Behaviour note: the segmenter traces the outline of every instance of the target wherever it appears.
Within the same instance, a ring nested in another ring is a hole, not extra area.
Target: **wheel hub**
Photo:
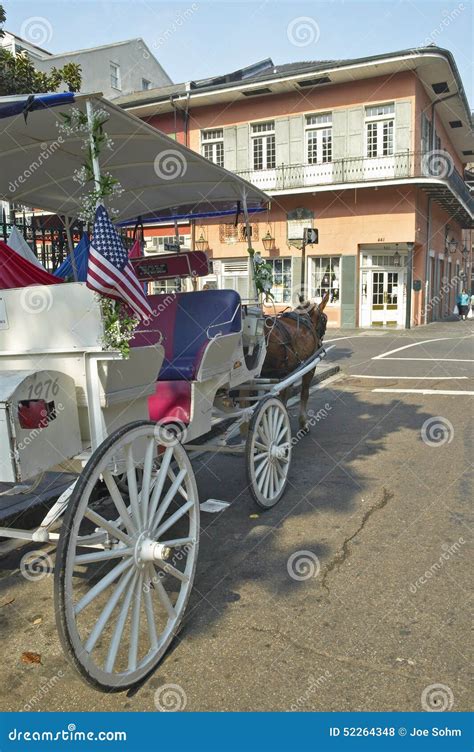
[[[147,531],[140,535],[135,547],[135,560],[138,567],[143,568],[148,562],[165,563],[170,557],[172,552],[170,548],[158,542],[152,540],[149,536],[149,532]]]

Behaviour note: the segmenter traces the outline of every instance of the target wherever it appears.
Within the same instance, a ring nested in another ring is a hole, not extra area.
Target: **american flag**
[[[90,247],[87,277],[87,286],[95,291],[107,296],[123,301],[142,319],[149,319],[152,315],[152,310],[149,305],[141,285],[129,260],[127,251],[112,224],[104,206],[100,205],[96,211],[92,240]]]

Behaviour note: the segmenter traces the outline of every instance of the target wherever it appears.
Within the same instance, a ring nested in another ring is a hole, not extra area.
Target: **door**
[[[371,318],[371,326],[398,326],[400,322],[402,290],[401,289],[401,273],[397,271],[372,271]]]
[[[391,178],[395,176],[394,143],[394,120],[380,120],[366,123],[366,158],[364,161],[364,177],[367,179],[376,179]]]

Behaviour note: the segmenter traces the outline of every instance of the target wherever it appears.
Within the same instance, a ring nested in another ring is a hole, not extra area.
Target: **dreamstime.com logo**
[[[53,296],[48,286],[41,287],[35,286],[23,288],[20,298],[20,304],[25,313],[32,314],[42,313],[51,309],[53,304]]]
[[[421,705],[424,710],[430,712],[442,712],[451,710],[454,704],[454,694],[450,687],[444,684],[437,683],[425,687],[421,696]]]
[[[177,179],[183,177],[187,170],[187,161],[183,154],[176,150],[172,149],[168,149],[161,152],[155,157],[154,164],[154,169],[157,176],[162,179],[168,181]]]
[[[447,178],[454,172],[454,164],[451,156],[446,150],[432,150],[423,155],[422,160],[422,169],[423,175],[438,178]]]
[[[45,551],[30,551],[23,556],[20,562],[20,570],[24,578],[30,581],[38,581],[52,574],[53,570],[53,563],[51,558]]]
[[[443,568],[448,561],[459,552],[461,548],[466,542],[462,536],[453,544],[443,543],[441,547],[443,552],[435,562],[413,583],[410,584],[409,591],[414,594],[432,578],[436,576]]]
[[[287,37],[290,43],[298,47],[305,47],[317,43],[320,37],[320,29],[318,24],[314,18],[306,16],[301,16],[293,19],[287,26]]]
[[[320,562],[317,556],[313,552],[306,550],[301,550],[292,554],[287,561],[287,570],[290,577],[296,581],[303,581],[318,577],[320,570]]]
[[[164,684],[155,691],[154,696],[154,703],[156,708],[161,712],[179,712],[184,710],[187,704],[187,696],[185,691],[179,684]]]
[[[439,447],[451,443],[454,437],[454,428],[451,422],[447,419],[441,416],[436,416],[426,420],[421,427],[421,438],[426,445],[432,447]]]
[[[10,193],[14,193],[20,186],[27,182],[30,177],[35,173],[64,142],[63,136],[60,136],[50,144],[42,143],[40,145],[41,150],[37,158],[13,181],[9,182],[9,189]]]
[[[49,20],[43,17],[33,16],[24,20],[20,28],[20,37],[39,47],[43,47],[51,41],[53,34],[53,29]]]

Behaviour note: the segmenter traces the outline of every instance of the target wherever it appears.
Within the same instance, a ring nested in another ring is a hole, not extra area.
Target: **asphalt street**
[[[456,711],[469,709],[469,669],[472,659],[469,640],[470,564],[474,414],[474,327],[470,321],[431,325],[412,331],[328,331],[326,341],[334,346],[327,361],[341,366],[341,374],[312,388],[309,406],[313,415],[311,433],[295,442],[288,490],[278,505],[265,513],[256,508],[248,492],[243,458],[205,455],[194,464],[201,500],[212,497],[232,503],[220,514],[201,513],[202,535],[197,574],[184,628],[157,672],[135,693],[104,695],[83,684],[64,659],[55,630],[51,575],[31,583],[19,572],[19,563],[28,546],[4,551],[0,563],[0,623],[4,641],[1,710],[103,710],[155,711],[157,694],[169,685],[178,685],[185,710],[269,711],[273,710],[332,711],[418,711],[437,704]],[[26,650],[41,654],[41,663],[25,664],[20,658]],[[297,407],[291,406],[295,434],[297,430]]]

